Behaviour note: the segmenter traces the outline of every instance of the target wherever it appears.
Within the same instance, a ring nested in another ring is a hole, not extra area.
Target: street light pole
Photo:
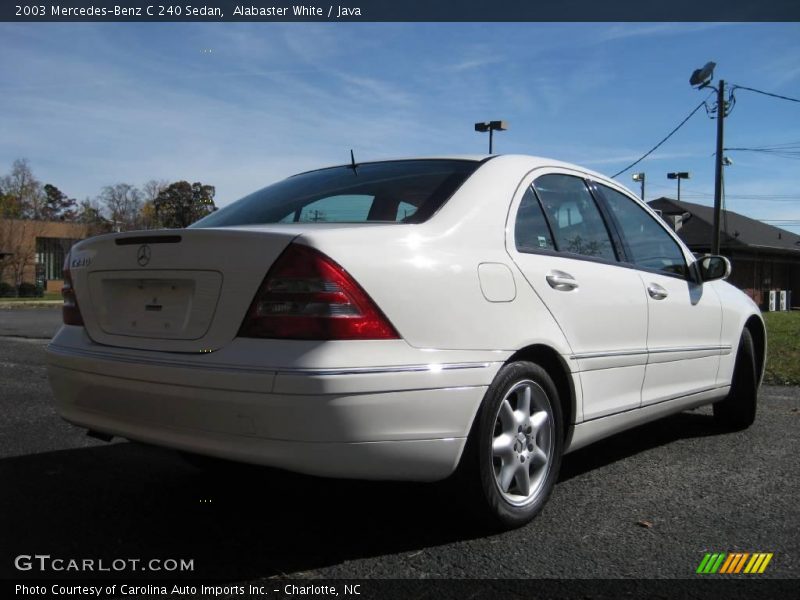
[[[726,110],[726,105],[724,97],[724,92],[725,84],[724,80],[720,80],[717,91],[717,129],[715,163],[715,183],[712,245],[711,254],[719,254],[720,250],[720,228],[721,206],[722,182],[723,158],[724,121]]]
[[[632,176],[633,181],[637,181],[640,182],[641,188],[641,194],[640,196],[642,201],[645,202],[645,186],[646,176],[645,172],[641,172],[637,173],[634,173]]]

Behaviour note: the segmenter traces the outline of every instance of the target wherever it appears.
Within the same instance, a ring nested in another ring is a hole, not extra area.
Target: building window
[[[50,238],[36,237],[36,243],[37,263],[39,271],[45,280],[59,280],[63,279],[63,264],[66,256],[72,245],[81,240],[65,238]]]

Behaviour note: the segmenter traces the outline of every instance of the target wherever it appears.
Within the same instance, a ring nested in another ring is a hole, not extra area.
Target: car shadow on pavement
[[[241,580],[300,572],[363,557],[397,553],[485,535],[485,531],[466,522],[457,515],[458,500],[442,485],[334,480],[303,476],[275,470],[235,465],[225,474],[210,473],[185,463],[177,453],[130,442],[0,459],[0,523],[6,556],[0,558],[0,578],[36,575],[14,571],[12,558],[19,554],[44,554],[66,558],[141,558],[194,559],[195,572],[168,576]],[[157,578],[165,573],[137,573],[135,578]],[[73,573],[49,573],[50,577],[80,575]]]
[[[8,555],[0,561],[0,578],[40,575],[13,570],[13,557],[19,554],[44,554],[65,558],[192,559],[194,572],[167,574],[171,577],[238,580],[295,574],[364,557],[398,554],[397,561],[404,560],[402,553],[487,535],[490,531],[463,508],[464,502],[450,483],[426,484],[346,481],[316,478],[267,469],[236,465],[219,474],[189,466],[175,452],[129,442],[0,459],[0,526]],[[709,416],[686,413],[624,433],[565,457],[561,481],[643,451],[681,438],[718,434]],[[164,577],[164,572],[135,573],[141,579]],[[53,577],[79,577],[81,573],[49,573]]]
[[[698,410],[679,413],[617,434],[566,455],[562,463],[559,481],[565,481],[585,473],[648,450],[672,443],[681,439],[706,437],[724,434],[729,432],[716,424],[709,408],[702,408]]]

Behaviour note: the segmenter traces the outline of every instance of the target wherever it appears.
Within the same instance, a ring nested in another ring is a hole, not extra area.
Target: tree
[[[46,220],[55,220],[74,221],[77,215],[77,201],[68,197],[56,187],[48,183],[44,187],[45,200],[41,210],[41,217]]]
[[[136,228],[142,204],[142,194],[136,187],[126,183],[119,183],[114,185],[104,187],[99,198],[105,207],[115,230],[122,231]]]
[[[0,179],[0,186],[3,192],[2,207],[2,216],[9,218],[30,218],[37,219],[41,218],[41,210],[44,200],[41,183],[35,178],[27,159],[16,159],[13,163],[11,172]]]
[[[154,201],[145,201],[141,207],[138,220],[140,225],[139,227],[146,230],[153,229],[157,229],[162,227],[159,217],[156,210]]]
[[[169,186],[169,182],[165,180],[150,179],[142,187],[144,201],[141,209],[139,219],[141,228],[146,229],[154,229],[162,227],[155,206],[155,202],[161,192]]]
[[[10,218],[13,212],[14,208],[14,199],[10,194],[6,194],[3,190],[2,185],[2,181],[0,181],[0,218]]]
[[[104,218],[101,210],[97,201],[87,198],[79,204],[76,221],[87,225],[87,236],[92,236],[112,231],[112,223]]]
[[[154,203],[158,218],[163,226],[167,228],[183,228],[216,210],[213,198],[215,194],[215,187],[197,182],[190,184],[186,181],[177,181],[160,192]]]
[[[142,186],[143,198],[144,202],[154,202],[160,193],[169,186],[169,182],[166,180],[161,180],[151,179]]]

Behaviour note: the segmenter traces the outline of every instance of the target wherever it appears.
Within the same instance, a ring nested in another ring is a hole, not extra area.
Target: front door
[[[662,224],[635,201],[618,191],[598,183],[597,188],[605,201],[622,235],[627,262],[637,268],[647,294],[648,326],[647,340],[648,358],[644,384],[642,391],[642,404],[646,405],[714,388],[720,359],[721,305],[718,297],[711,287],[693,281],[688,268],[686,253]]]

